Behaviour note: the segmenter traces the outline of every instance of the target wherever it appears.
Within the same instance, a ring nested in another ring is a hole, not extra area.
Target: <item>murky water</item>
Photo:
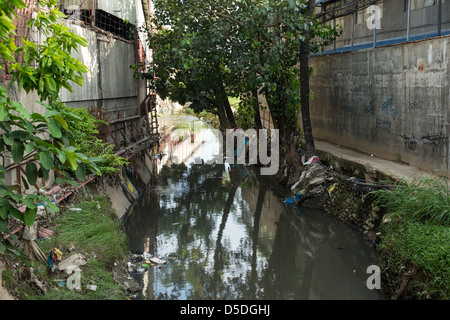
[[[194,159],[210,160],[219,153],[219,140],[199,119],[186,115],[171,115],[159,120],[165,130],[162,135],[161,152],[165,154],[159,162],[159,180],[157,185],[151,187],[132,208],[124,220],[129,238],[131,252],[139,254],[145,252],[166,260],[167,264],[151,266],[144,272],[133,274],[143,287],[137,299],[158,300],[224,299],[229,300],[248,299],[383,299],[379,291],[367,289],[367,267],[378,263],[376,253],[364,243],[362,237],[349,227],[324,212],[285,205],[277,192],[277,184],[265,181],[244,166],[231,166],[227,163],[193,165]]]

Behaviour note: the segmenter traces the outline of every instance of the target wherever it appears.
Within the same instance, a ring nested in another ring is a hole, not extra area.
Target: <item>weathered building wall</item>
[[[448,174],[450,165],[449,144],[450,89],[449,85],[450,75],[449,57],[450,45],[448,37],[334,55],[316,56],[309,59],[314,72],[311,78],[311,86],[314,96],[311,102],[311,114],[314,137],[349,147],[390,160],[400,160],[425,170],[442,170]]]
[[[135,51],[135,47],[134,43],[123,41],[73,24],[72,28],[75,33],[87,39],[88,43],[88,47],[81,47],[78,52],[74,52],[73,55],[89,68],[90,72],[84,74],[85,84],[81,87],[74,84],[72,93],[65,89],[63,89],[60,94],[61,100],[67,105],[73,107],[83,107],[88,108],[92,106],[101,107],[105,107],[105,119],[110,120],[139,114],[139,105],[141,101],[138,101],[139,91],[138,80],[133,76],[134,72],[129,66],[136,64]],[[141,91],[146,88],[141,86]]]
[[[142,126],[145,126],[144,119],[141,115],[140,105],[147,94],[146,81],[138,80],[134,75],[134,71],[131,67],[144,59],[140,55],[136,41],[125,40],[117,35],[103,30],[99,27],[94,28],[88,23],[69,19],[64,22],[76,34],[87,40],[87,47],[78,47],[78,51],[73,50],[72,55],[80,60],[89,70],[84,76],[84,85],[80,86],[73,84],[71,93],[65,89],[61,90],[59,95],[62,102],[71,107],[88,109],[98,107],[102,108],[104,119],[108,121],[131,117],[132,119],[112,125],[108,127],[108,142],[115,144],[118,149],[122,144],[136,141],[142,137]],[[22,103],[30,113],[43,113],[46,109],[35,101],[40,99],[35,92],[27,93],[22,90],[18,90],[17,83],[10,87],[9,78],[2,74],[2,84],[8,91],[9,96],[15,101]],[[128,11],[130,19],[142,26],[146,23],[141,0],[136,0],[137,7],[133,4]],[[39,43],[43,41],[43,35],[32,29],[28,33],[29,40]],[[66,10],[71,6],[84,10],[89,8],[80,7],[80,1],[72,0],[64,2]],[[11,172],[6,180],[9,185],[14,185],[17,181],[15,172]],[[11,160],[7,158],[3,165],[11,164]],[[140,39],[145,46],[146,39]],[[145,53],[150,51],[144,46]],[[127,139],[122,139],[124,134]]]

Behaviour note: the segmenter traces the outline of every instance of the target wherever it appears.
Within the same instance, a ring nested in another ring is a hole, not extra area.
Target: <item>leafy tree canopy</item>
[[[230,0],[211,1],[207,0],[155,0],[155,15],[154,24],[156,31],[150,34],[150,42],[155,52],[155,87],[161,95],[182,103],[193,102],[193,110],[216,109],[217,93],[216,86],[223,84],[229,96],[241,96],[241,103],[253,105],[254,101],[247,96],[256,89],[267,98],[273,118],[280,129],[288,125],[295,127],[297,114],[301,103],[299,95],[299,77],[300,43],[307,40],[313,53],[334,39],[337,34],[335,29],[307,16],[307,1],[303,0]]]

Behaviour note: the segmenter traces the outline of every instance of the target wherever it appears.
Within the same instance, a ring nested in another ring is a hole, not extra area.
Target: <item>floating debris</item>
[[[151,257],[153,258],[148,259],[152,262],[159,265],[160,264],[165,264],[166,262],[166,260],[163,260],[156,257]]]

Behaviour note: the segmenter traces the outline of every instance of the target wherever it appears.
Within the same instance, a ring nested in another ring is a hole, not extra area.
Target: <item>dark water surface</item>
[[[227,163],[193,165],[194,159],[201,158],[206,162],[219,153],[219,139],[200,120],[192,116],[179,114],[161,117],[162,133],[161,152],[166,155],[158,163],[159,183],[150,187],[124,218],[130,245],[130,252],[140,254],[146,252],[168,261],[165,265],[151,267],[143,273],[133,275],[143,287],[137,299],[156,300],[176,300],[299,299],[382,299],[381,292],[367,288],[367,266],[377,264],[378,259],[375,251],[366,244],[357,232],[323,211],[287,206],[277,194],[278,185],[266,181],[243,166],[231,166]]]

